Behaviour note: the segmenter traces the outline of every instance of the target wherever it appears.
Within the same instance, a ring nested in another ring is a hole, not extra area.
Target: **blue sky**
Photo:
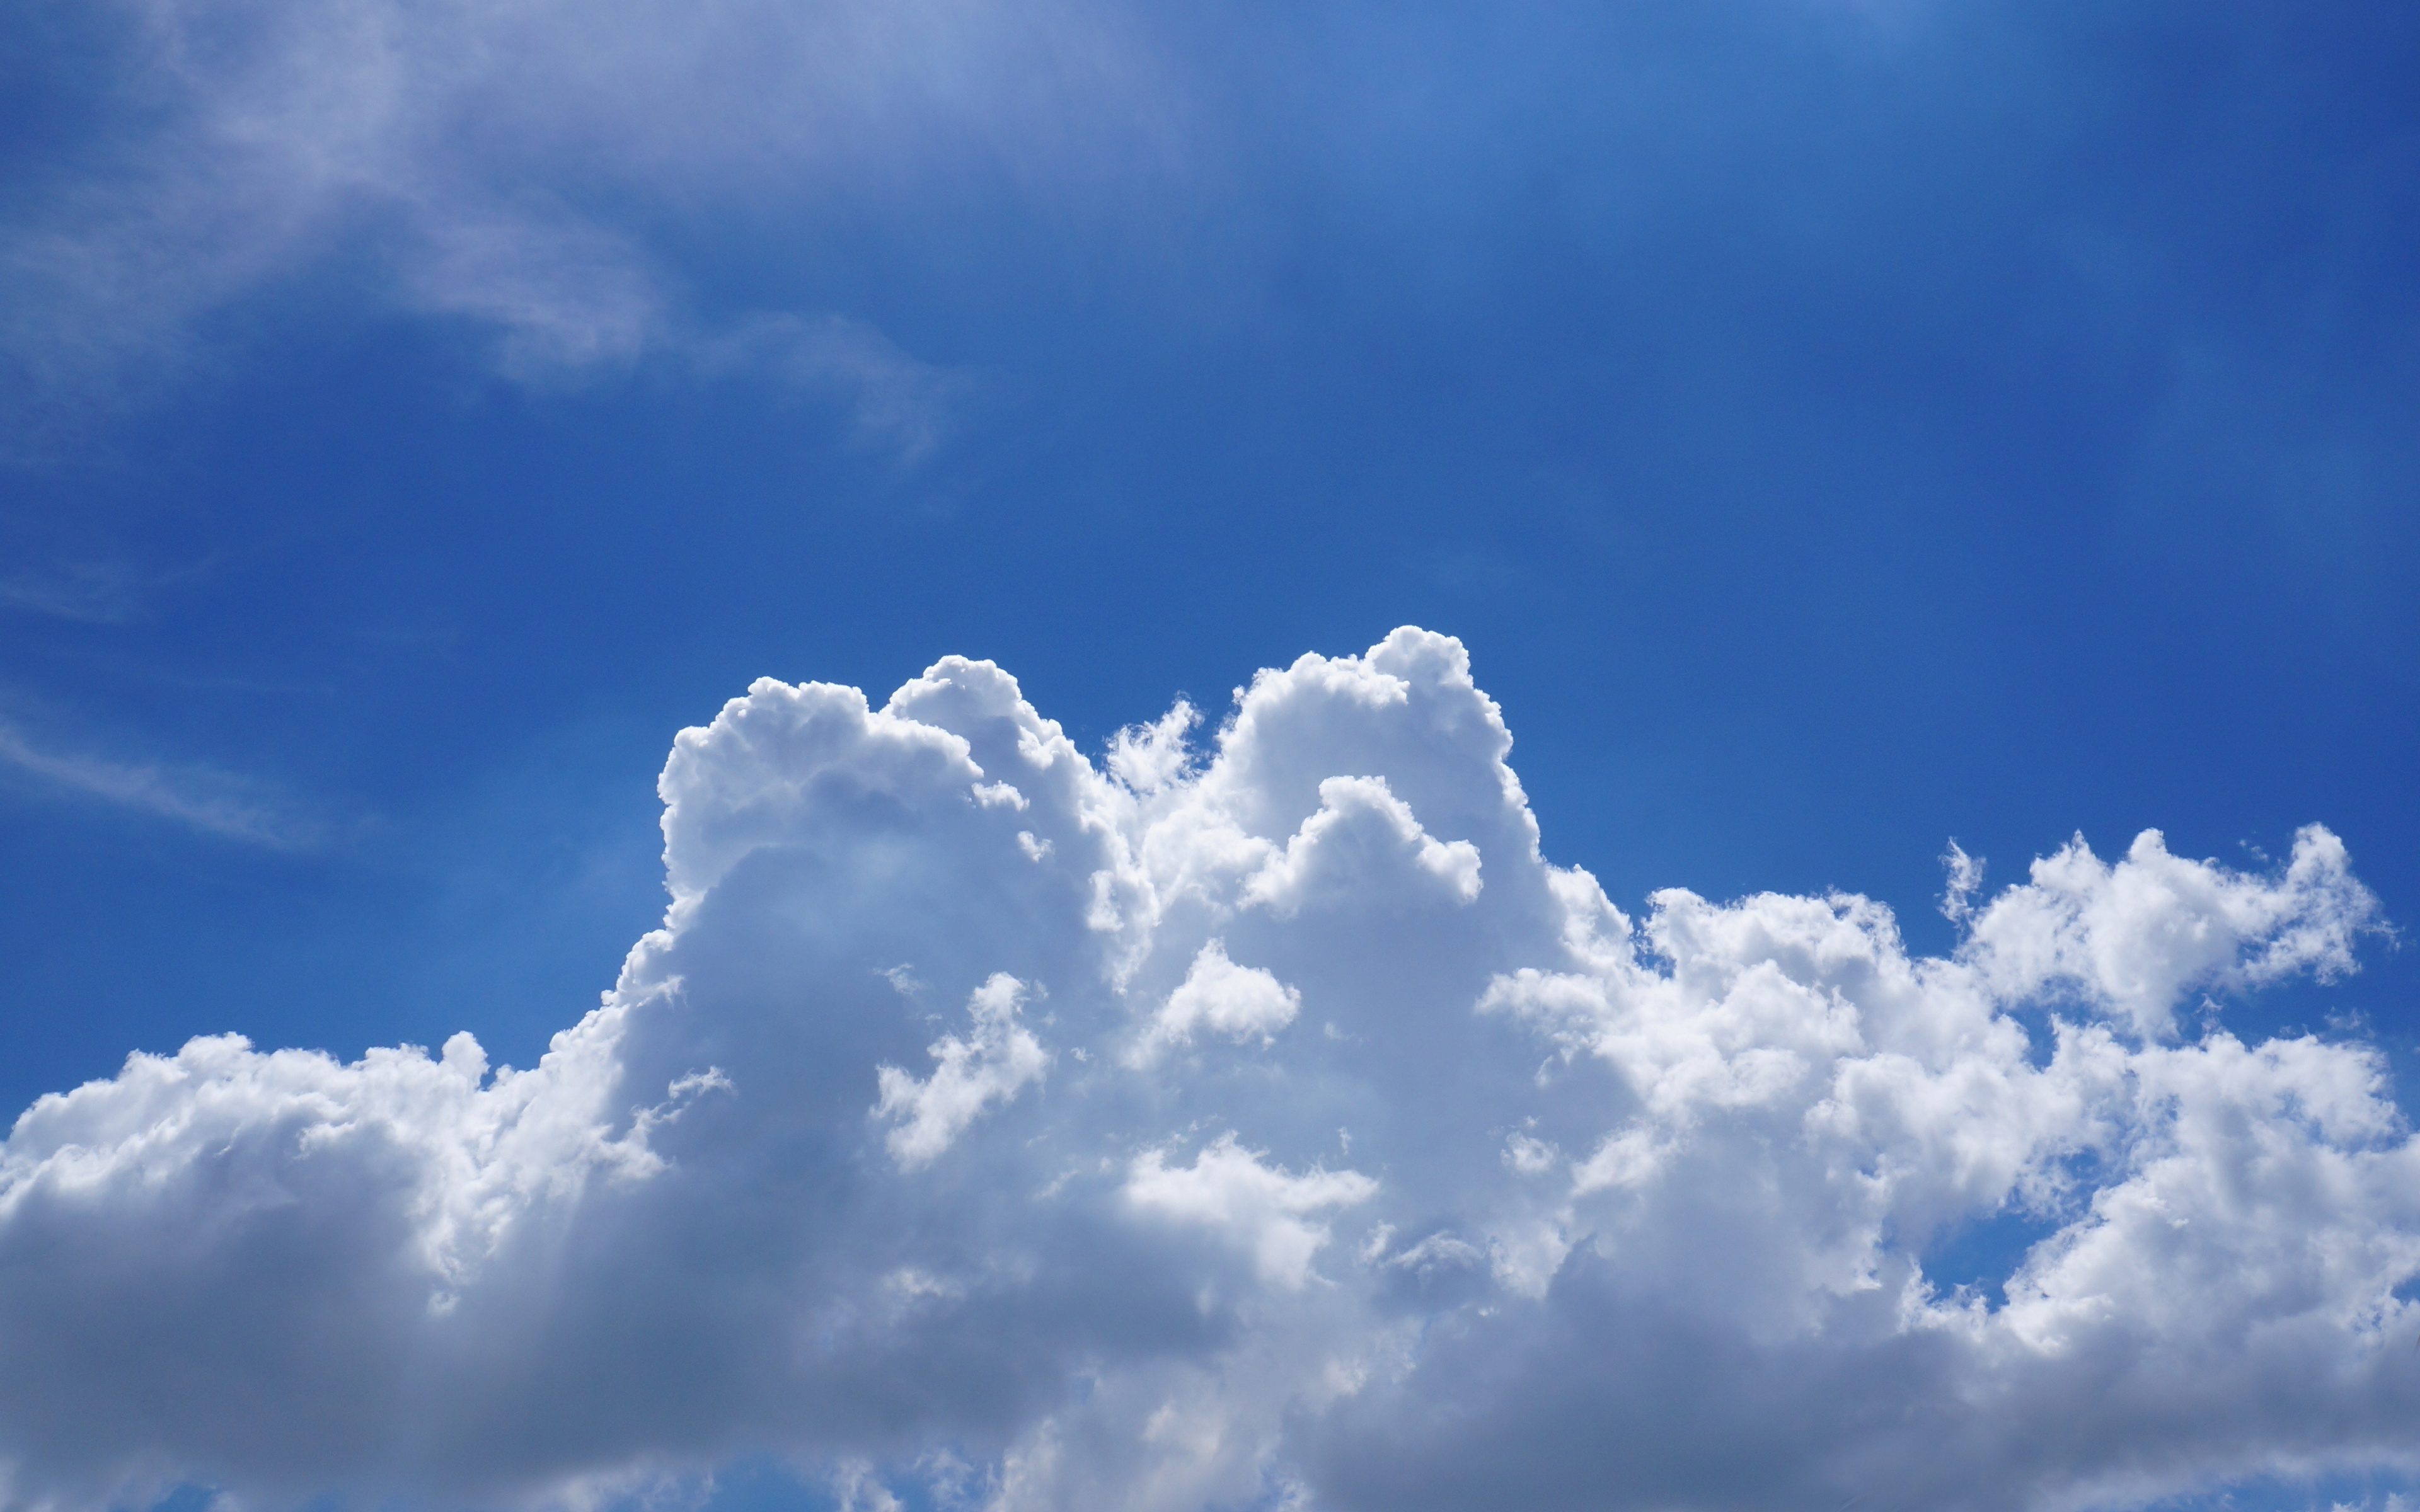
[[[1458,636],[1502,714],[1548,861],[1586,868],[1634,918],[1654,889],[1874,897],[1925,954],[1961,938],[1936,911],[1951,837],[2005,885],[2080,832],[2103,857],[2156,826],[2174,853],[2263,875],[2323,823],[2397,929],[2420,918],[2420,21],[2391,7],[1866,3],[1501,7],[740,6],[52,5],[0,22],[0,911],[11,970],[0,1095],[13,1109],[208,1033],[355,1056],[472,1030],[493,1061],[526,1067],[602,993],[665,906],[655,780],[673,738],[767,675],[888,691],[947,653],[997,660],[1088,757],[1183,693],[1217,723],[1255,669],[1360,653],[1404,624]],[[2412,954],[2369,934],[2351,977],[2215,993],[2238,1034],[2328,1026],[2404,1063],[2420,1032]]]

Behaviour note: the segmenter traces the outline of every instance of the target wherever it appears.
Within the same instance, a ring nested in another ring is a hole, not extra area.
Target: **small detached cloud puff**
[[[991,664],[946,658],[876,708],[854,688],[763,681],[677,741],[660,780],[670,908],[602,1002],[528,1071],[490,1070],[473,1041],[335,1059],[209,1038],[33,1106],[0,1149],[0,1504],[99,1510],[201,1484],[264,1509],[332,1495],[396,1505],[589,1505],[706,1488],[718,1464],[769,1455],[845,1504],[1082,1509],[2122,1505],[2265,1474],[2412,1470],[2420,1393],[2420,1159],[2373,1047],[2178,1033],[2178,1008],[2200,995],[2348,971],[2378,912],[2335,836],[2314,825],[2265,876],[2177,856],[2148,832],[2113,863],[2076,841],[1995,897],[1954,852],[1955,953],[1911,956],[1887,909],[1859,897],[1656,895],[1637,920],[1542,853],[1500,718],[1454,640],[1406,627],[1364,654],[1260,672],[1213,735],[1185,704],[1090,761]],[[1977,1283],[1951,1252],[1988,1224],[2021,1229],[2005,1280]]]

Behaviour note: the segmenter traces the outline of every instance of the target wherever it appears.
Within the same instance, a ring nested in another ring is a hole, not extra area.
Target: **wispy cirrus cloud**
[[[144,609],[143,584],[138,576],[115,563],[68,563],[45,569],[26,569],[0,579],[0,608],[90,625],[123,625],[140,617]]]
[[[147,567],[122,558],[98,556],[29,563],[0,578],[0,609],[80,624],[107,626],[129,625],[149,616],[162,592],[209,577],[221,562],[216,556],[168,567]],[[20,548],[23,556],[39,556],[39,548]]]
[[[206,767],[114,760],[47,745],[8,721],[0,720],[0,765],[43,788],[172,822],[225,839],[277,849],[307,849],[326,839],[326,825],[252,780]]]
[[[922,362],[867,322],[831,314],[810,317],[770,312],[745,318],[721,333],[692,338],[685,345],[689,363],[702,374],[762,376],[807,395],[834,402],[844,409],[859,440],[911,463],[929,455],[949,433],[954,405],[974,389],[974,375]]]
[[[267,0],[236,8],[192,0],[129,0],[95,9],[82,95],[103,101],[68,175],[15,199],[0,228],[0,360],[28,425],[72,424],[75,411],[179,384],[240,341],[221,316],[254,295],[332,271],[354,292],[345,305],[465,321],[484,337],[497,371],[524,383],[583,381],[661,357],[682,370],[724,369],[753,353],[759,377],[837,396],[864,431],[916,455],[938,435],[932,406],[947,388],[858,315],[811,311],[734,321],[700,315],[697,283],[659,231],[743,210],[807,224],[834,193],[912,180],[937,164],[975,162],[1036,193],[1166,147],[1171,93],[1149,50],[1111,9],[1069,0],[1006,10],[961,0],[825,0],[802,6],[752,0],[706,11],[653,0],[416,6],[398,0]]]

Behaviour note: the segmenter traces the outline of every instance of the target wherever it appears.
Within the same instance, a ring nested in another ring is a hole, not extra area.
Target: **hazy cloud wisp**
[[[324,837],[324,825],[241,779],[203,768],[173,768],[152,764],[132,764],[49,748],[0,719],[0,765],[48,786],[139,812],[174,821],[220,837],[283,849],[308,847]]]
[[[953,378],[908,356],[859,316],[705,313],[664,229],[735,211],[808,225],[832,194],[908,181],[931,163],[975,162],[1036,193],[1094,176],[1104,154],[1150,162],[1167,149],[1171,94],[1147,48],[1113,14],[1070,0],[1008,10],[954,0],[747,2],[706,11],[657,0],[415,5],[396,0],[273,0],[235,8],[191,0],[126,0],[91,10],[77,58],[94,122],[70,148],[75,170],[17,197],[0,229],[0,373],[18,402],[17,430],[74,424],[76,415],[177,385],[242,338],[223,315],[254,294],[318,279],[330,307],[461,319],[487,341],[497,371],[529,384],[578,382],[660,358],[673,373],[748,371],[839,400],[861,434],[915,460],[933,445]]]

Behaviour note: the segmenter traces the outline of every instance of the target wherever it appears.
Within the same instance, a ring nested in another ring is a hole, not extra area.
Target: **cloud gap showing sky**
[[[675,742],[659,781],[669,907],[601,1002],[529,1069],[495,1068],[470,1034],[357,1060],[206,1037],[26,1109],[0,1157],[0,1502],[61,1509],[141,1504],[186,1485],[237,1504],[567,1505],[707,1493],[715,1467],[770,1463],[840,1505],[1137,1508],[2132,1506],[2257,1478],[2409,1473],[2420,1381],[2420,1153],[2373,1047],[2350,1038],[2237,1039],[2222,1005],[2289,979],[2338,980],[2389,933],[2336,836],[2314,824],[2266,871],[2184,858],[2147,831],[2106,858],[2080,838],[1995,888],[1952,850],[1953,952],[1911,954],[1888,908],[1860,896],[1655,894],[1636,917],[1551,854],[1509,760],[1512,738],[1457,640],[1406,626],[1366,652],[1258,672],[1213,731],[1185,702],[1090,759],[992,663],[947,657],[875,706],[854,687],[762,680]],[[1970,1235],[1998,1224],[2032,1241],[1998,1285],[1972,1280]]]

